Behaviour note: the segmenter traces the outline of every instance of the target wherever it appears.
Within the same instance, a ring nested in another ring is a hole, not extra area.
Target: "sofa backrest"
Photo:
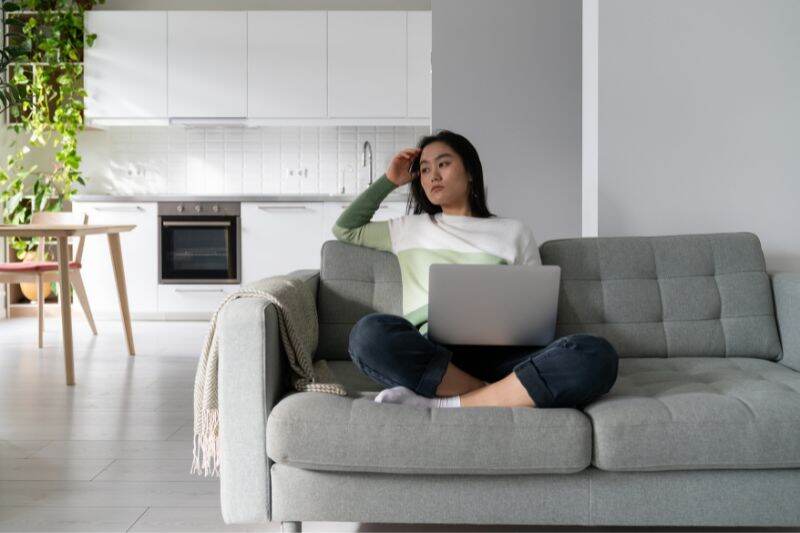
[[[614,345],[621,357],[738,356],[778,360],[781,350],[774,310],[772,290],[760,242],[757,236],[749,232],[643,237],[610,237],[549,240],[539,247],[543,263],[560,265],[562,271],[556,336],[582,332],[603,336]]]
[[[402,284],[399,263],[395,254],[335,240],[330,240],[323,243],[321,250],[321,266],[317,298],[319,325],[319,343],[315,358],[331,360],[349,360],[348,347],[349,333],[355,323],[366,314],[380,312],[402,315]]]
[[[714,356],[742,356],[778,360],[781,350],[774,312],[772,291],[759,238],[751,233],[719,233],[649,237],[613,237],[561,239],[544,242],[539,248],[543,263],[560,265],[562,274],[556,336],[585,332],[603,336],[614,345],[621,357]],[[318,303],[320,338],[316,358],[349,360],[347,349],[350,329],[364,315],[375,311],[402,315],[402,285],[399,264],[394,254],[330,239],[322,245]]]

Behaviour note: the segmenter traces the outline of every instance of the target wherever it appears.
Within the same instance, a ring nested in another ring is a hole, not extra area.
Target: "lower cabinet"
[[[320,269],[324,202],[307,202],[301,203],[285,202],[251,203],[241,204],[242,252],[242,283],[249,283],[266,277],[285,274],[298,269]]]
[[[248,203],[241,205],[242,249],[242,283],[249,283],[269,276],[285,274],[298,269],[319,269],[321,265],[321,247],[325,241],[337,239],[331,231],[336,221],[350,202],[292,202]],[[372,217],[373,222],[404,216],[406,207],[406,202],[384,202]]]
[[[205,315],[215,312],[227,295],[238,290],[240,285],[227,284],[212,285],[174,284],[170,285],[160,284],[158,288],[158,301],[159,311],[163,313],[178,313],[185,317],[195,313]]]
[[[111,202],[73,202],[72,209],[74,213],[88,214],[88,224],[132,224],[136,226],[132,231],[120,233],[120,238],[129,306],[132,315],[158,312],[157,217],[157,204],[153,202],[133,203]],[[82,259],[82,274],[91,310],[97,318],[117,318],[121,316],[107,236],[103,235],[91,235],[86,237]]]

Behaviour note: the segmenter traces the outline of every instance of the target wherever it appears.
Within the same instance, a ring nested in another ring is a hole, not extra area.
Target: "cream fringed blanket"
[[[333,381],[333,376],[325,360],[312,361],[318,345],[318,321],[315,296],[300,278],[278,275],[253,283],[226,297],[213,315],[196,372],[194,391],[194,447],[191,473],[218,476],[221,456],[219,441],[219,416],[217,394],[218,342],[215,332],[217,319],[223,307],[233,299],[247,297],[264,298],[276,305],[281,344],[291,366],[291,382],[296,391],[315,391],[347,396],[347,391],[342,384]]]

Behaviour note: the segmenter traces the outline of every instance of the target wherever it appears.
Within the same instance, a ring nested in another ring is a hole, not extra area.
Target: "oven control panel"
[[[163,216],[240,216],[240,202],[211,202],[202,201],[200,202],[190,201],[184,202],[158,202],[158,215]]]

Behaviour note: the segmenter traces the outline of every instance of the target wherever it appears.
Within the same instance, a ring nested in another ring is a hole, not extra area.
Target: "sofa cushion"
[[[392,253],[338,241],[331,240],[324,242],[321,251],[321,263],[317,302],[319,325],[319,345],[314,359],[339,360],[351,360],[347,348],[351,329],[359,319],[369,313],[380,312],[402,315],[402,284],[399,263],[396,256]]]
[[[374,402],[376,390],[364,390],[347,397],[317,392],[298,392],[287,395],[271,412],[267,422],[267,454],[275,462],[312,470],[325,470],[394,473],[461,474],[502,474],[571,473],[583,470],[591,463],[592,428],[588,418],[581,411],[565,408],[548,409],[479,407],[473,408],[426,408]],[[350,361],[331,366],[336,377],[351,385],[364,379],[355,376],[361,373]]]
[[[593,464],[602,470],[629,471],[740,468],[800,468],[800,374],[780,364],[755,358],[704,358],[628,358],[620,360],[617,380],[608,394],[584,408],[594,427],[594,445]]]
[[[772,291],[759,238],[751,232],[647,237],[612,237],[561,239],[544,242],[540,249],[543,264],[559,264],[562,272],[556,333],[558,337],[574,333],[590,333],[604,337],[612,343],[621,357],[725,356],[752,357],[776,360],[782,355],[774,312]]]

